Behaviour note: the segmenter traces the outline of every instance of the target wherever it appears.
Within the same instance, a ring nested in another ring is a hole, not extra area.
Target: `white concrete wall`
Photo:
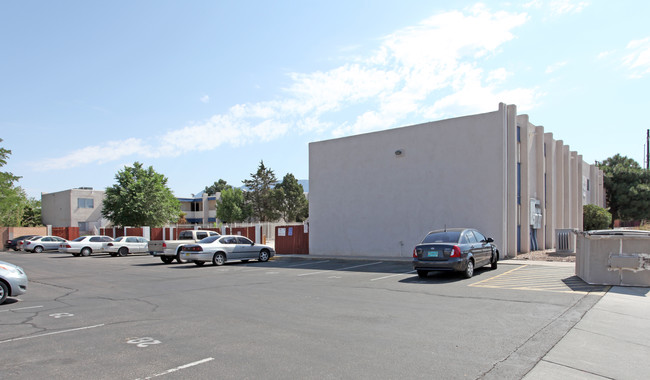
[[[44,225],[50,225],[54,227],[70,227],[71,203],[70,190],[51,193],[42,193],[41,195],[42,221]]]
[[[580,156],[540,126],[530,124],[528,115],[516,115],[516,106],[500,104],[498,111],[332,140],[310,143],[310,252],[317,254],[363,256],[409,256],[414,245],[431,229],[464,226],[477,228],[495,239],[503,256],[515,256],[519,246],[521,253],[531,250],[530,199],[539,199],[543,215],[542,227],[537,232],[538,249],[551,249],[555,247],[555,233],[558,228],[582,229],[582,204],[593,203],[603,207],[603,178],[600,170],[584,162]],[[520,180],[521,205],[517,201],[517,185]],[[518,161],[521,165],[520,178],[516,178]],[[587,180],[591,183],[588,191],[582,187]],[[394,155],[397,150],[403,151],[401,155]],[[517,142],[517,126],[520,131]]]
[[[505,253],[507,243],[506,232],[506,139],[506,108],[503,104],[498,111],[332,140],[311,143],[309,148],[310,180],[310,252],[317,254],[367,256],[410,257],[414,246],[431,230],[447,227],[464,226],[477,228],[493,238]],[[401,155],[394,154],[400,149]]]

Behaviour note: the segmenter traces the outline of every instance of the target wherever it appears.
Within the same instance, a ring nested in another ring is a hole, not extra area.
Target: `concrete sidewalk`
[[[543,358],[523,379],[650,379],[650,288],[628,287],[617,287],[611,289]]]

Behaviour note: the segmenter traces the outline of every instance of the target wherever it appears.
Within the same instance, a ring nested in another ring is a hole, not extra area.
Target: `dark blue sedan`
[[[452,271],[461,272],[465,278],[472,278],[475,269],[489,264],[492,269],[496,269],[499,253],[493,239],[486,237],[477,230],[469,228],[454,228],[429,232],[422,242],[415,247],[413,253],[413,265],[420,278],[427,278],[429,271]]]

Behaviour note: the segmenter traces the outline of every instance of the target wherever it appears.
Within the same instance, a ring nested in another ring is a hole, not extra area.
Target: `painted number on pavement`
[[[162,342],[161,341],[154,339],[150,337],[143,337],[141,338],[134,338],[127,341],[128,344],[134,344],[141,348],[145,348],[151,345],[159,344]]]

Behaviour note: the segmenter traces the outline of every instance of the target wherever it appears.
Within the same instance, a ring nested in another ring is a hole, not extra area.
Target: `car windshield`
[[[118,242],[122,241],[123,237],[118,237],[114,239],[113,242]]]
[[[71,241],[77,242],[81,241],[85,239],[85,236],[81,237],[79,237]]]
[[[458,243],[460,236],[460,231],[445,231],[441,232],[436,232],[428,234],[421,243]]]
[[[208,237],[207,237],[197,242],[200,243],[205,244],[209,243],[212,243],[220,237],[221,236],[210,236]]]

